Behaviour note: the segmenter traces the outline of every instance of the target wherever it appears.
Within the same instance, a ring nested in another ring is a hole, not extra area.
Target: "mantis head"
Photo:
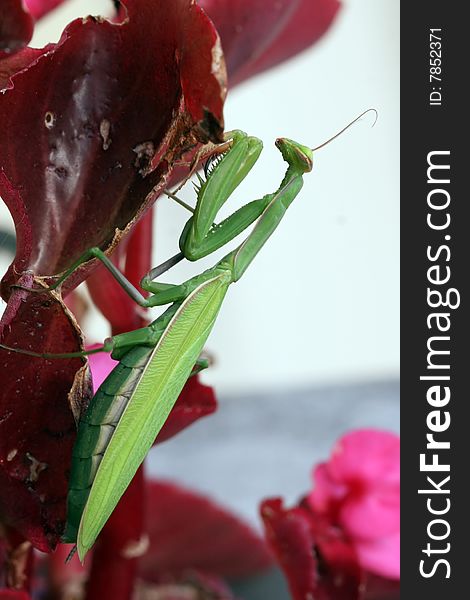
[[[296,170],[303,173],[307,173],[311,171],[313,166],[313,152],[311,149],[292,140],[287,138],[278,138],[276,141],[276,146],[280,151],[285,161]]]

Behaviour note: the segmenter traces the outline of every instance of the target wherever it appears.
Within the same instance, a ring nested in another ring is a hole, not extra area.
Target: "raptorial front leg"
[[[197,190],[197,201],[193,215],[186,225],[180,238],[180,249],[188,260],[196,260],[223,246],[241,232],[243,219],[236,228],[232,225],[240,218],[238,211],[233,215],[234,219],[224,221],[218,225],[214,225],[218,212],[238,186],[245,178],[251,170],[259,157],[263,146],[261,140],[239,131],[230,132],[231,140],[231,147],[219,158],[215,158],[205,170],[206,180],[200,178]],[[204,248],[208,234],[211,238],[210,250]]]

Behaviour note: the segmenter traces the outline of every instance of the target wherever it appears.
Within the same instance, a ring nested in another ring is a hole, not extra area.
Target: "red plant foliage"
[[[17,255],[3,282],[3,295],[8,299],[20,273],[33,273],[33,284],[40,275],[53,275],[68,267],[90,246],[112,247],[159,193],[175,160],[199,141],[219,140],[223,126],[222,109],[225,92],[223,61],[219,61],[217,34],[207,17],[189,0],[163,2],[157,11],[154,0],[142,0],[130,4],[128,18],[120,24],[89,18],[70,23],[58,44],[49,46],[24,69],[12,76],[5,92],[0,95],[0,121],[3,133],[0,149],[0,192],[14,217],[17,233]],[[0,487],[1,520],[17,528],[41,550],[52,550],[59,538],[65,515],[66,479],[75,427],[68,395],[76,386],[77,363],[66,372],[62,363],[46,361],[47,395],[38,376],[38,363],[28,359],[29,370],[19,371],[26,358],[0,350],[3,376],[0,398],[0,440],[9,440],[0,447],[0,476],[9,483]],[[52,339],[47,347],[39,334],[34,305],[39,299],[34,295],[19,302],[14,293],[0,325],[2,343],[36,351],[59,351],[61,338],[57,333],[66,323],[76,344],[62,345],[61,352],[80,350],[78,330],[57,301],[44,329]],[[55,433],[33,456],[47,466],[34,482],[28,477],[26,448],[36,448],[36,439],[42,428]],[[89,267],[81,270],[70,284],[75,285],[89,273]],[[23,440],[13,460],[9,459],[15,439]],[[42,418],[39,423],[31,418],[31,404]],[[60,381],[52,373],[62,369]],[[30,58],[29,50],[16,54]],[[18,397],[22,404],[10,407]],[[14,419],[4,417],[14,411]],[[12,485],[18,492],[12,497]]]
[[[17,233],[17,254],[1,285],[2,296],[9,302],[0,324],[0,343],[37,352],[64,352],[82,350],[80,330],[58,295],[29,293],[11,286],[38,287],[41,277],[52,277],[71,266],[84,251],[95,244],[110,253],[127,234],[114,256],[126,260],[126,275],[135,285],[149,267],[151,243],[151,218],[145,213],[167,183],[178,161],[197,144],[221,140],[226,84],[224,62],[215,28],[193,0],[126,0],[121,22],[112,23],[100,18],[77,19],[67,27],[59,42],[42,49],[24,48],[32,34],[32,21],[18,0],[5,0],[0,8],[0,100],[0,193],[12,213]],[[67,476],[75,430],[74,418],[91,395],[91,382],[81,359],[46,360],[0,351],[2,386],[0,393],[0,519],[11,535],[12,552],[22,538],[30,539],[37,548],[47,551],[54,549],[64,525]],[[337,0],[200,0],[220,30],[232,84],[282,61],[315,41],[328,28],[338,8]],[[92,260],[65,283],[64,294],[88,277],[92,294],[117,333],[143,325],[142,316],[100,268],[90,277],[97,265]],[[112,558],[121,520],[138,511],[119,537],[119,546],[139,535],[144,525],[138,513],[143,501],[143,478],[141,470],[107,527],[101,541],[102,561]],[[187,385],[158,440],[162,441],[216,408],[213,392],[193,377]],[[114,599],[130,594],[136,569],[133,560],[118,564],[124,582]],[[60,0],[27,0],[31,13],[38,18],[59,4]],[[97,562],[90,581],[89,597],[102,594]]]
[[[400,581],[383,578],[362,569],[350,541],[343,531],[322,516],[314,512],[306,501],[290,509],[284,508],[281,498],[273,498],[263,502],[261,506],[261,515],[263,519],[267,538],[287,578],[293,599],[300,600],[398,600],[400,596]]]
[[[33,27],[33,21],[29,13],[24,9],[22,0],[3,0],[0,4],[0,60],[4,56],[17,51],[28,43],[32,37]]]

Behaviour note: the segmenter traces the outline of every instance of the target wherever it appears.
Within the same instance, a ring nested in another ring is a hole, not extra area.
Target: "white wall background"
[[[208,345],[217,362],[204,376],[205,381],[215,384],[220,393],[283,387],[303,387],[319,383],[395,377],[398,373],[399,299],[399,3],[394,0],[348,0],[330,33],[316,47],[294,60],[233,90],[226,105],[226,128],[240,128],[265,140],[266,149],[254,170],[234,196],[228,211],[277,188],[285,168],[272,141],[282,134],[314,147],[319,145],[365,109],[375,107],[380,113],[376,126],[371,130],[372,117],[365,118],[332,144],[316,153],[313,173],[307,176],[305,187],[276,232],[241,281],[231,289]],[[183,209],[164,198],[158,204],[155,264],[175,252],[177,239],[187,216]],[[58,38],[63,23],[77,14],[98,13],[108,0],[73,1],[43,21],[36,31],[35,46]],[[95,340],[107,335],[106,325],[95,317],[86,328]],[[198,264],[176,268],[170,279],[176,281],[202,269]],[[10,222],[6,210],[0,207],[0,223]],[[213,259],[204,261],[204,268],[214,263]],[[189,189],[185,199],[189,200],[194,196]]]

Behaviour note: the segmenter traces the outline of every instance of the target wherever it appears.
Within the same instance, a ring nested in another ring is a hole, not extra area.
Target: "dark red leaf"
[[[283,508],[281,499],[273,499],[262,502],[261,513],[266,530],[267,539],[273,549],[288,580],[292,594],[295,600],[306,600],[313,598],[318,586],[318,563],[314,551],[309,524],[302,513],[294,510],[288,512]]]
[[[231,85],[239,82],[279,63],[310,46],[326,32],[335,16],[340,5],[339,0],[200,0],[200,5],[206,10],[219,31],[225,56]]]
[[[368,573],[365,586],[364,600],[400,600],[400,580],[392,580]]]
[[[0,61],[4,54],[13,53],[25,46],[31,40],[33,29],[33,21],[30,14],[24,9],[22,0],[3,0],[0,4]]]
[[[264,543],[252,530],[233,515],[213,503],[205,497],[167,482],[153,481],[148,483],[147,499],[147,532],[150,538],[150,547],[146,555],[140,560],[140,576],[146,580],[159,582],[164,575],[173,575],[177,577],[182,573],[191,569],[222,577],[238,577],[256,573],[273,563]]]
[[[222,111],[225,94],[224,66],[217,34],[210,21],[192,0],[135,0],[130,4],[128,20],[118,25],[99,18],[78,19],[68,26],[58,44],[52,45],[23,70],[13,75],[7,90],[0,97],[0,126],[2,133],[0,152],[0,192],[12,213],[17,231],[17,256],[3,282],[3,297],[8,298],[10,285],[26,268],[38,275],[53,275],[67,268],[90,246],[111,248],[143,213],[159,193],[175,160],[199,141],[219,141],[222,130]],[[85,268],[69,285],[75,284],[86,276]]]
[[[25,49],[13,65],[9,58],[3,77],[12,76],[5,92],[0,95],[0,122],[3,134],[0,150],[0,191],[13,215],[17,231],[17,254],[3,289],[5,297],[10,295],[9,285],[26,268],[38,275],[53,275],[70,265],[84,250],[94,245],[113,246],[156,196],[175,160],[198,141],[218,140],[222,130],[222,110],[225,86],[217,35],[209,20],[191,0],[178,0],[171,3],[140,0],[132,3],[127,20],[120,24],[89,18],[72,22],[58,43],[39,53]],[[1,449],[2,453],[0,513],[3,520],[17,529],[40,549],[48,550],[54,546],[63,528],[67,472],[75,429],[66,396],[73,386],[77,393],[83,380],[80,359],[43,361],[22,355],[1,353],[7,374],[0,399]],[[36,351],[66,352],[80,350],[78,335],[59,302],[47,297],[15,292],[3,320],[3,344]],[[31,466],[41,471],[31,483]],[[85,269],[75,279],[75,283],[85,276]]]
[[[291,592],[294,600],[359,600],[361,596],[362,573],[351,548],[343,538],[341,532],[325,523],[315,520],[307,509],[300,507],[285,509],[280,498],[263,501],[261,508],[261,515],[263,519],[268,540],[288,580]]]
[[[0,392],[0,520],[18,531],[39,549],[47,551],[54,547],[62,533],[65,519],[65,501],[72,446],[75,438],[75,424],[72,409],[78,414],[81,402],[88,400],[91,395],[91,380],[81,358],[48,360],[0,350],[0,370],[2,374],[2,384]],[[0,325],[0,341],[6,345],[37,352],[68,352],[82,348],[79,330],[71,316],[60,301],[49,294],[35,294],[17,290],[12,295]],[[23,284],[32,284],[30,278],[21,280]]]
[[[15,53],[4,57],[0,59],[0,90],[6,89],[10,83],[11,77],[16,73],[26,68],[38,58],[45,51],[42,49],[36,49],[28,47],[22,49]]]
[[[30,600],[30,595],[26,591],[9,589],[0,590],[0,600]]]
[[[229,600],[231,596],[222,581],[223,577],[241,577],[256,573],[272,564],[272,560],[262,540],[249,528],[235,517],[204,497],[167,482],[149,481],[146,488],[146,512],[142,511],[140,504],[140,492],[143,478],[141,469],[111,517],[93,550],[93,561],[87,589],[87,600],[101,599],[109,597],[118,600],[127,598],[132,577],[132,572],[137,560],[140,579],[144,581],[144,589],[150,594],[157,590],[161,594],[185,590],[200,590],[201,596],[195,594],[195,598],[206,597],[201,591],[207,592],[207,598]],[[86,573],[74,556],[71,564],[64,568],[64,559],[70,548],[59,547],[58,554],[50,557],[53,586],[56,590],[84,577]],[[142,535],[139,539],[142,514],[146,516]],[[148,596],[137,594],[137,598]],[[85,568],[90,567],[87,559]],[[157,584],[156,588],[148,587]]]

